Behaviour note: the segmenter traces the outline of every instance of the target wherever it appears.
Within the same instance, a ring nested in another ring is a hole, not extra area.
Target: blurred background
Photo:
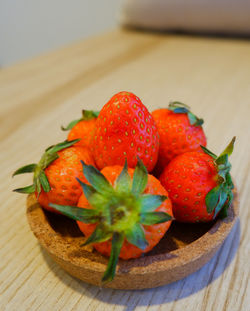
[[[40,54],[63,46],[77,40],[83,39],[88,37],[115,27],[117,23],[118,10],[122,0],[107,0],[103,1],[97,0],[75,0],[71,1],[67,0],[0,0],[0,67],[5,67]]]
[[[84,39],[93,35],[102,33],[119,25],[153,30],[168,31],[178,31],[215,34],[249,36],[250,32],[250,0],[165,0],[71,0],[35,0],[0,0],[0,67],[4,67],[66,45],[78,40]]]

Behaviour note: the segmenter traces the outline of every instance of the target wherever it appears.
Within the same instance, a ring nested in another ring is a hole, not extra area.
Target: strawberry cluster
[[[77,221],[78,226],[86,237],[86,244],[92,243],[96,250],[109,258],[108,266],[102,280],[106,283],[114,278],[118,258],[127,259],[136,258],[149,251],[157,244],[167,231],[173,220],[192,223],[212,221],[217,216],[225,217],[233,199],[233,184],[230,174],[231,165],[227,159],[233,150],[235,137],[218,157],[206,148],[206,137],[202,128],[203,120],[194,115],[187,105],[177,102],[171,102],[167,108],[159,109],[150,113],[137,96],[129,92],[120,92],[112,97],[99,112],[83,110],[81,118],[73,121],[63,130],[70,130],[67,140],[46,149],[39,163],[27,165],[17,170],[13,175],[33,172],[33,183],[29,186],[14,190],[23,193],[35,193],[38,201],[43,208],[56,213],[61,213]]]

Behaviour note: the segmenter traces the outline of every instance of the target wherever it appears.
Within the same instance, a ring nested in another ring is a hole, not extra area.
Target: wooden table
[[[237,311],[250,310],[249,271],[249,211],[250,173],[249,169],[250,141],[250,41],[244,40],[167,35],[146,34],[139,32],[117,30],[67,47],[60,50],[0,71],[0,85],[1,195],[0,302],[0,310],[96,310],[175,310],[224,310]],[[209,147],[216,153],[220,152],[233,136],[238,136],[234,153],[231,157],[232,173],[239,190],[241,204],[240,209],[240,217],[226,241],[212,260],[198,272],[178,282],[159,288],[141,291],[119,291],[94,287],[73,278],[60,269],[40,247],[28,226],[25,214],[25,204],[26,196],[10,192],[14,188],[31,183],[31,175],[25,175],[11,179],[11,173],[20,166],[38,161],[42,151],[48,146],[65,138],[65,134],[60,129],[60,125],[66,124],[71,120],[79,117],[82,108],[100,109],[105,102],[115,93],[121,90],[129,90],[137,94],[150,109],[166,106],[170,100],[179,100],[191,105],[194,112],[205,119],[205,130],[207,134]]]

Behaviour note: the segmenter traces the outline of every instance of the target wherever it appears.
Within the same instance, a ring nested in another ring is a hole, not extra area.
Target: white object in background
[[[123,25],[149,29],[164,30],[178,30],[202,32],[228,33],[245,34],[250,34],[250,0],[125,0],[120,20]]]

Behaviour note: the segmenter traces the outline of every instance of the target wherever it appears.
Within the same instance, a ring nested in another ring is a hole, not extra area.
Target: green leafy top
[[[56,145],[51,146],[46,149],[40,160],[37,164],[30,164],[20,168],[15,171],[12,176],[14,176],[25,173],[29,173],[34,172],[33,180],[33,184],[22,188],[15,189],[14,192],[24,193],[28,194],[37,191],[38,194],[40,194],[42,188],[45,192],[49,192],[51,188],[48,180],[46,175],[44,171],[51,163],[59,157],[57,152],[61,150],[69,147],[79,141],[79,138],[71,141],[67,141],[67,140]]]
[[[61,126],[61,128],[63,131],[67,131],[71,129],[78,123],[85,120],[85,121],[90,120],[94,118],[97,118],[99,114],[99,111],[86,110],[82,110],[82,117],[79,119],[74,120],[69,123],[66,127]]]
[[[176,101],[172,102],[169,103],[168,109],[174,112],[175,113],[186,113],[189,119],[190,124],[196,126],[201,126],[204,122],[204,120],[199,118],[192,113],[189,106],[183,103]]]
[[[217,156],[206,148],[207,147],[201,146],[202,150],[212,157],[217,168],[218,172],[218,185],[207,193],[205,200],[206,204],[208,213],[212,213],[214,210],[214,218],[219,214],[223,218],[227,216],[227,211],[231,204],[233,199],[233,194],[232,190],[234,187],[231,177],[230,173],[231,165],[228,160],[228,157],[232,154],[234,146],[235,140],[235,136],[231,141],[224,151],[218,156]]]
[[[96,227],[92,235],[88,237],[84,245],[91,243],[98,243],[112,239],[111,253],[106,271],[103,276],[102,281],[107,282],[112,281],[115,275],[115,271],[121,249],[125,238],[130,243],[142,249],[146,248],[148,244],[146,239],[144,230],[142,225],[152,225],[172,220],[171,216],[163,212],[156,212],[155,209],[160,206],[167,197],[160,195],[143,194],[147,184],[148,178],[147,170],[139,158],[133,177],[133,181],[128,173],[127,160],[122,171],[116,180],[113,187],[101,172],[91,165],[87,165],[82,162],[84,174],[90,185],[88,185],[78,180],[88,201],[92,208],[90,209],[68,206],[64,206],[53,204],[49,205],[70,218],[86,223],[97,223]]]

